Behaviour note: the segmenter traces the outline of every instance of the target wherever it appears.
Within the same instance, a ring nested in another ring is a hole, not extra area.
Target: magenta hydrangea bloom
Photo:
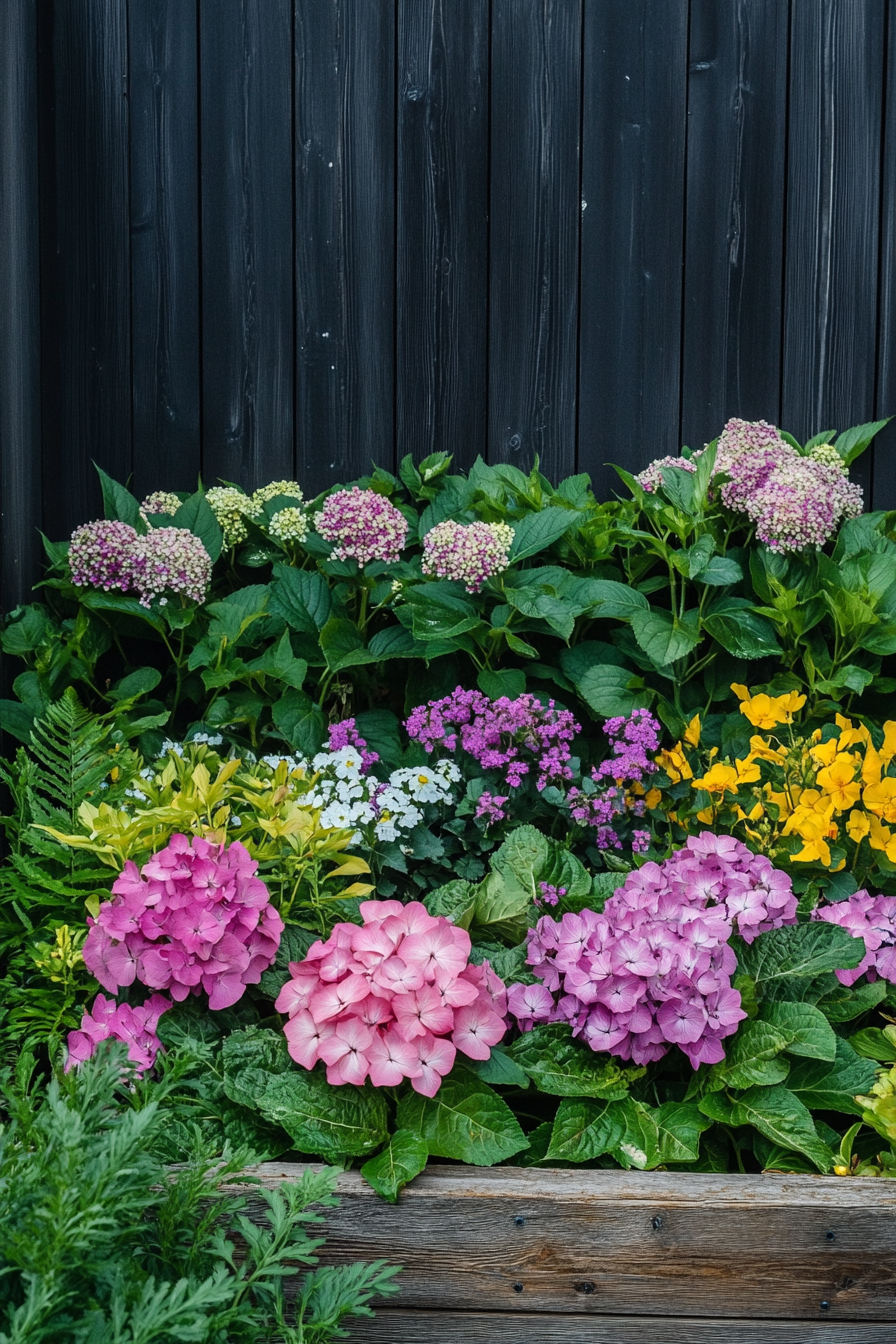
[[[396,562],[405,543],[409,524],[404,516],[386,497],[368,489],[355,488],[339,490],[327,497],[320,512],[315,515],[314,527],[325,540],[337,543],[332,553],[334,559],[343,560],[356,559],[361,566],[373,561]]]
[[[332,725],[328,729],[328,744],[330,752],[335,752],[347,747],[352,747],[358,750],[361,757],[361,774],[367,774],[372,766],[380,760],[379,753],[368,749],[367,741],[359,735],[355,718],[351,717]]]
[[[866,954],[857,968],[836,971],[837,977],[843,985],[851,986],[865,974],[870,982],[880,978],[896,984],[896,898],[882,895],[871,896],[866,890],[860,890],[845,900],[823,904],[812,912],[812,919],[839,925],[847,930],[853,937],[864,939]]]
[[[84,963],[102,986],[111,992],[137,981],[153,989],[168,990],[175,1001],[205,991],[211,1010],[227,1008],[239,1000],[248,984],[256,984],[275,958],[284,921],[270,901],[266,885],[256,876],[258,864],[240,842],[218,846],[200,837],[175,836],[140,869],[130,861],[112,887],[113,899],[101,905],[96,921],[88,916],[89,933],[83,949]]]
[[[448,752],[465,751],[483,768],[500,770],[505,785],[516,787],[537,767],[537,789],[570,779],[570,743],[581,728],[569,711],[557,708],[551,699],[546,707],[532,694],[524,694],[514,699],[503,697],[492,700],[480,691],[466,691],[458,686],[452,694],[414,709],[405,724],[409,736],[422,744],[428,753],[438,747]]]
[[[509,564],[509,550],[514,538],[514,529],[506,524],[477,521],[467,525],[451,520],[445,520],[433,527],[424,537],[422,567],[424,573],[463,584],[468,592],[477,594],[490,577],[505,570]]]
[[[524,1031],[538,1022],[564,1022],[593,1048],[642,1065],[660,1059],[676,1044],[695,1068],[724,1059],[723,1041],[746,1015],[730,979],[738,963],[729,941],[735,929],[748,942],[765,930],[795,923],[797,903],[787,875],[774,869],[767,857],[754,855],[736,838],[705,833],[688,839],[686,846],[661,864],[649,862],[630,874],[607,902],[602,914],[587,910],[557,920],[545,915],[529,933],[528,962],[550,998],[523,993],[522,985],[508,988],[508,1005]]]
[[[73,583],[78,586],[91,587],[107,591],[114,590],[129,591],[133,582],[133,546],[138,537],[136,530],[126,523],[109,520],[97,520],[80,525],[72,534],[68,555],[69,564]]]
[[[113,1039],[127,1044],[129,1060],[136,1065],[137,1076],[152,1068],[161,1045],[157,1033],[158,1022],[162,1014],[172,1007],[172,1001],[161,994],[155,993],[141,1006],[120,1005],[98,993],[91,1009],[84,1012],[79,1030],[69,1031],[67,1057],[65,1067],[66,1072],[95,1055],[97,1045],[103,1040]]]
[[[274,1006],[289,1017],[284,1029],[291,1057],[307,1070],[323,1059],[330,1084],[361,1086],[368,1078],[374,1086],[393,1087],[407,1079],[421,1095],[434,1096],[454,1064],[457,1050],[473,1059],[485,1060],[505,1033],[506,999],[504,985],[486,962],[479,966],[470,963],[470,936],[443,917],[431,916],[422,904],[389,900],[361,902],[362,926],[338,923],[327,940],[314,943],[301,963],[290,963],[290,976]]]

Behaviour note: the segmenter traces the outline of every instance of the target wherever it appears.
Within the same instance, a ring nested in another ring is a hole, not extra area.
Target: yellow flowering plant
[[[776,694],[734,683],[732,689],[739,700],[740,721],[731,716],[709,734],[696,716],[680,740],[657,756],[660,773],[646,799],[656,821],[664,817],[671,828],[670,841],[679,844],[682,833],[706,828],[734,835],[794,874],[845,874],[838,882],[844,894],[870,882],[877,890],[896,891],[896,720],[878,727],[834,713],[832,721],[805,720],[806,695],[790,689]],[[856,886],[846,886],[847,873]]]

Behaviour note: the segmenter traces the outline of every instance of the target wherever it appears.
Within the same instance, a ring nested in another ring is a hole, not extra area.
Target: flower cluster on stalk
[[[68,1047],[65,1072],[93,1057],[100,1042],[110,1039],[125,1043],[128,1048],[128,1058],[135,1066],[138,1077],[153,1066],[161,1045],[157,1033],[158,1020],[172,1005],[172,1001],[161,994],[155,993],[140,1006],[121,1004],[98,993],[91,1009],[85,1009],[79,1029],[68,1032]]]
[[[84,964],[104,988],[112,992],[137,981],[153,989],[168,990],[175,1001],[205,991],[212,1011],[228,1007],[238,1001],[248,984],[255,984],[274,960],[283,928],[283,920],[270,901],[266,886],[256,875],[258,865],[242,844],[216,845],[200,837],[177,835],[140,868],[130,860],[112,887],[112,900],[101,904],[96,920],[88,916],[89,933],[83,949]]]
[[[314,517],[314,527],[325,540],[336,543],[331,557],[338,560],[355,559],[361,567],[372,561],[397,562],[406,541],[408,524],[403,514],[384,496],[374,491],[355,487],[337,491],[327,497],[320,511]]]
[[[622,842],[615,825],[620,818],[644,816],[648,797],[643,782],[656,773],[657,767],[651,754],[658,749],[661,730],[658,720],[646,709],[637,709],[629,716],[619,716],[608,719],[602,728],[611,745],[611,756],[592,770],[584,788],[572,787],[567,795],[571,815],[576,822],[595,831],[595,842],[599,849],[622,849]],[[634,852],[643,852],[649,847],[650,833],[637,829],[631,838]]]
[[[528,962],[541,984],[509,987],[507,1004],[525,1031],[538,1022],[565,1022],[592,1048],[642,1065],[661,1058],[676,1044],[695,1068],[724,1059],[723,1041],[746,1015],[730,979],[738,964],[729,940],[735,930],[749,943],[762,932],[795,922],[797,903],[788,877],[734,838],[707,833],[688,839],[686,846],[661,864],[649,862],[629,874],[600,913],[565,914],[559,922],[545,915],[528,934]]]
[[[327,940],[314,943],[301,963],[290,963],[290,976],[274,1006],[289,1017],[284,1029],[291,1057],[307,1070],[323,1059],[329,1083],[362,1085],[368,1078],[374,1086],[393,1087],[408,1079],[416,1092],[432,1097],[454,1065],[457,1050],[472,1059],[485,1060],[505,1032],[506,997],[503,983],[487,965],[470,964],[470,936],[443,917],[431,916],[422,904],[391,901],[366,901],[359,906],[364,926],[338,923]]]
[[[509,564],[509,550],[514,538],[514,529],[506,524],[477,521],[470,524],[462,524],[449,519],[437,524],[424,536],[422,569],[425,574],[462,583],[469,593],[478,593],[489,578],[507,568]]]
[[[133,527],[117,521],[99,520],[81,526],[73,532],[69,549],[69,563],[73,584],[111,591],[136,592],[142,605],[147,606],[158,597],[167,602],[167,594],[180,594],[198,603],[204,602],[211,579],[212,562],[201,540],[187,529],[168,527],[154,529],[141,537]]]

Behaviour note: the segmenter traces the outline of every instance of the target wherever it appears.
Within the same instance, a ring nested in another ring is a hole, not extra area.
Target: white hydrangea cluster
[[[300,508],[288,506],[273,514],[268,525],[268,534],[276,540],[284,542],[295,541],[302,542],[306,539],[308,532],[308,523],[307,516]]]

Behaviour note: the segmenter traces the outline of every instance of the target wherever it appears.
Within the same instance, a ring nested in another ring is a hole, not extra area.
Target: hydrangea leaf
[[[680,620],[667,612],[652,609],[635,611],[631,619],[632,629],[639,646],[655,665],[663,667],[687,655],[696,647],[700,639],[699,622],[694,612],[688,612]]]
[[[652,698],[651,693],[639,686],[640,676],[628,668],[610,664],[598,664],[589,668],[573,679],[580,696],[597,715],[606,718],[622,715],[627,717],[635,708],[647,708]]]
[[[513,522],[514,536],[510,551],[511,561],[515,563],[547,548],[580,522],[582,515],[575,511],[556,506],[549,506]]]
[[[529,1086],[529,1079],[526,1073],[500,1046],[492,1046],[489,1059],[480,1061],[470,1061],[463,1066],[492,1086],[510,1086],[524,1089]]]
[[[730,558],[714,556],[708,562],[699,572],[696,577],[699,582],[711,586],[726,586],[739,583],[743,578],[743,571],[736,561]]]
[[[540,1024],[519,1038],[511,1048],[511,1055],[542,1092],[565,1097],[587,1097],[606,1100],[622,1100],[627,1094],[630,1083],[647,1071],[642,1067],[626,1067],[607,1056],[597,1055],[586,1044],[573,1038],[567,1024]]]
[[[581,1099],[562,1100],[555,1118],[546,1160],[558,1159],[575,1163],[590,1161],[611,1151],[624,1136],[625,1124],[621,1103],[616,1101]]]
[[[456,880],[443,885],[424,897],[424,903],[429,913],[435,916],[443,916],[449,919],[460,928],[469,929],[472,922],[477,900],[477,888],[473,883],[461,880]]]
[[[750,602],[744,599],[730,597],[717,602],[703,620],[703,627],[727,652],[738,658],[752,659],[764,657],[781,652],[773,626],[768,619],[755,613]]]
[[[811,979],[833,970],[856,968],[866,953],[864,942],[839,926],[821,921],[785,927],[763,933],[750,945],[742,944],[738,951],[739,970],[753,978],[760,995],[776,995],[792,979]]]
[[[399,1194],[405,1185],[425,1168],[429,1155],[427,1146],[422,1138],[408,1130],[400,1130],[393,1134],[385,1148],[361,1167],[360,1173],[376,1192],[389,1203],[397,1203]]]
[[[878,1005],[887,995],[887,982],[879,980],[853,986],[845,986],[838,983],[818,1001],[817,1006],[830,1023],[842,1023],[852,1021]]]
[[[830,1061],[836,1058],[837,1038],[824,1014],[811,1004],[787,1001],[779,1001],[763,1005],[762,1016],[764,1021],[770,1023],[787,1038],[786,1050],[789,1054]]]
[[[298,570],[288,565],[275,565],[269,607],[273,613],[282,617],[293,630],[316,636],[330,618],[332,607],[330,590],[325,578],[316,571]]]
[[[650,1124],[655,1127],[657,1134],[656,1145],[659,1163],[694,1162],[699,1156],[701,1134],[710,1127],[711,1122],[702,1115],[697,1105],[675,1102],[667,1102],[656,1108],[648,1108],[636,1102],[640,1111],[648,1111]]]
[[[296,925],[285,925],[274,962],[262,975],[260,985],[262,992],[272,998],[276,998],[289,977],[289,963],[303,961],[311,944],[315,941],[317,935],[309,930]]]
[[[145,530],[139,511],[139,502],[126,488],[112,478],[94,463],[101,485],[105,519],[126,523],[140,532]],[[177,526],[189,526],[186,524],[173,524]],[[173,520],[168,519],[170,526]],[[216,554],[212,559],[217,559]]]
[[[257,1103],[262,1116],[281,1126],[290,1136],[299,1151],[330,1159],[343,1156],[365,1156],[382,1144],[387,1135],[388,1112],[383,1094],[371,1086],[331,1086],[322,1072],[295,1069],[291,1072],[269,1075],[267,1084]]]
[[[517,944],[526,932],[526,917],[530,904],[530,895],[518,882],[512,874],[508,876],[499,871],[489,873],[478,888],[473,925],[488,930],[489,935]]]
[[[733,1096],[724,1092],[708,1094],[698,1103],[700,1111],[710,1119],[732,1127],[750,1125],[779,1146],[805,1153],[821,1171],[829,1171],[832,1164],[832,1154],[816,1132],[810,1112],[799,1098],[787,1086],[776,1085],[766,1087],[756,1086]]]
[[[835,1061],[807,1060],[794,1064],[788,1082],[789,1090],[808,1108],[814,1110],[831,1110],[854,1115],[862,1115],[862,1107],[854,1100],[858,1094],[866,1093],[874,1083],[876,1074],[874,1061],[863,1058],[844,1040],[838,1038]]]
[[[289,687],[274,705],[272,711],[273,722],[290,746],[307,756],[313,756],[320,748],[326,729],[326,723],[322,712],[305,692]]]
[[[223,533],[216,517],[206,499],[203,491],[197,491],[182,503],[168,525],[188,530],[199,538],[213,563],[220,557],[223,547]]]
[[[788,1061],[779,1057],[788,1045],[788,1036],[768,1022],[746,1022],[727,1046],[725,1060],[711,1067],[707,1076],[708,1091],[717,1091],[726,1087],[747,1088],[756,1085],[768,1086],[785,1081],[790,1067]]]
[[[896,1062],[896,1044],[880,1028],[868,1027],[856,1033],[849,1038],[849,1044],[861,1057],[873,1060],[878,1062],[891,1064]]]
[[[411,1091],[400,1099],[397,1110],[397,1121],[401,1128],[410,1130],[424,1139],[430,1154],[482,1166],[491,1166],[528,1148],[528,1142],[510,1108],[487,1084],[465,1070],[456,1075],[445,1078],[435,1096],[429,1099]]]

